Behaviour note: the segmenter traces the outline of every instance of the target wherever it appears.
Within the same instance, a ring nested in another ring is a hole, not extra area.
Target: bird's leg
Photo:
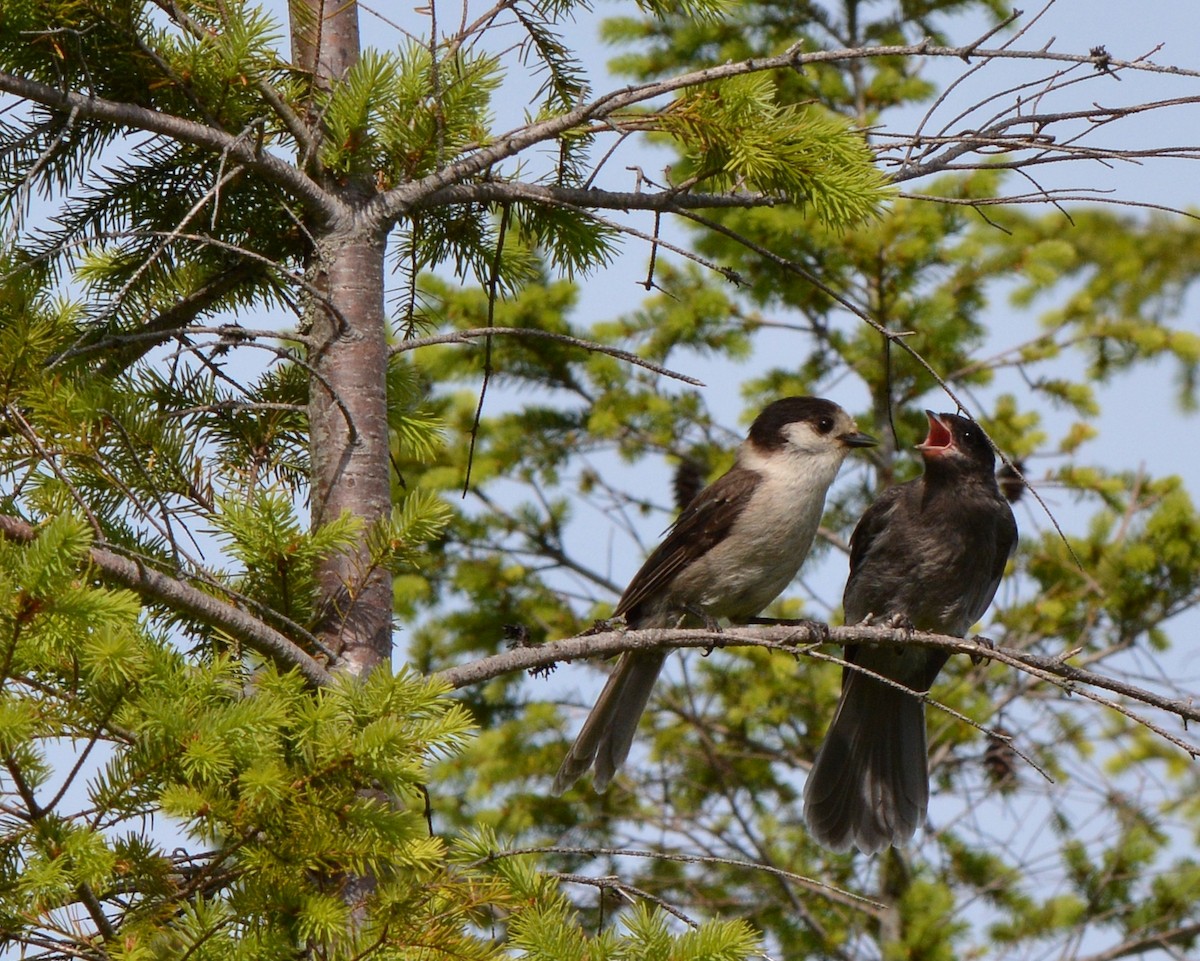
[[[684,627],[686,619],[690,617],[701,622],[705,630],[711,633],[719,634],[723,632],[718,620],[705,610],[692,605],[685,605],[677,622],[677,627]],[[702,656],[706,657],[712,653],[713,647],[709,646],[704,649]]]
[[[682,613],[676,627],[683,627],[685,619],[689,616],[702,623],[705,630],[712,633],[724,633],[717,618],[701,608],[692,605],[688,605],[682,608]]]

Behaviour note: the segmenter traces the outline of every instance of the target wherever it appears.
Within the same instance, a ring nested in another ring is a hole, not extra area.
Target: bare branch
[[[1050,63],[1095,65],[1096,55],[1059,53],[1048,50],[1025,50],[978,48],[977,42],[957,47],[934,46],[924,41],[914,44],[841,49],[804,53],[796,46],[779,55],[728,63],[612,91],[555,117],[502,134],[487,146],[417,182],[401,185],[372,200],[370,216],[382,223],[392,221],[447,187],[472,178],[539,143],[551,140],[584,124],[600,122],[622,110],[694,86],[765,71],[802,68],[807,65],[887,57],[959,58],[969,62],[971,57],[993,60],[1024,59]],[[1129,61],[1107,58],[1106,63],[1109,68],[1200,78],[1200,71],[1170,66],[1160,66],[1144,60]],[[1200,101],[1200,97],[1158,103],[1159,107]],[[1126,108],[1114,108],[1111,113],[1124,115]],[[1127,111],[1134,112],[1144,108],[1134,106]],[[1096,107],[1096,113],[1104,112],[1105,108]]]
[[[577,188],[521,182],[489,181],[477,183],[461,183],[446,187],[424,197],[408,209],[419,210],[458,204],[516,202],[550,204],[566,207],[588,209],[645,210],[668,212],[697,209],[716,209],[769,207],[788,202],[788,198],[740,191],[723,194],[692,194],[675,188],[652,192],[632,191],[611,191],[594,188]]]
[[[512,849],[492,852],[488,858],[470,863],[473,868],[498,859],[533,854],[541,855],[556,854],[576,856],[641,858],[689,864],[720,864],[770,874],[798,884],[802,888],[829,898],[832,901],[876,915],[886,907],[879,902],[820,880],[754,861],[712,856],[687,855],[672,852],[622,848],[582,848],[551,846]]]
[[[1158,211],[1194,220],[1200,220],[1200,214],[1156,203],[1101,196],[1086,192],[1075,192],[1069,189],[1054,189],[1050,190],[994,197],[978,198],[950,197],[931,194],[900,192],[896,195],[906,199],[917,200],[951,206],[963,206],[975,208],[994,206],[1008,206],[1020,204],[1078,202],[1114,206],[1130,207],[1136,209]],[[957,371],[946,379],[953,380],[959,375]]]
[[[1185,722],[1200,722],[1200,704],[1189,698],[1172,698],[1066,663],[1075,651],[1056,657],[991,646],[980,640],[862,625],[828,628],[807,621],[799,625],[735,627],[718,632],[694,629],[605,630],[532,647],[521,647],[440,672],[437,677],[455,689],[477,684],[514,671],[551,668],[556,663],[616,655],[627,651],[684,648],[720,649],[744,646],[753,646],[826,660],[838,660],[815,650],[824,641],[836,643],[872,643],[887,646],[915,645],[995,660],[1054,683],[1071,693],[1087,694],[1081,687],[1101,688],[1177,716]],[[1200,748],[1166,734],[1193,757],[1200,756]]]
[[[648,194],[583,190],[517,183],[465,184],[504,160],[586,124],[604,124],[618,112],[688,87],[759,72],[882,57],[977,58],[983,61],[1022,59],[1073,66],[1098,63],[1096,55],[1059,53],[1044,49],[981,48],[984,37],[960,47],[933,46],[926,42],[904,45],[850,48],[803,53],[795,47],[780,55],[729,63],[612,91],[562,114],[503,134],[474,152],[420,180],[403,184],[372,199],[363,210],[367,221],[381,226],[422,207],[495,199],[566,203],[572,206],[664,210],[769,205],[779,199],[745,194],[709,195],[663,192]],[[288,162],[265,151],[252,138],[135,105],[69,92],[7,73],[0,73],[0,89],[81,119],[102,121],[155,133],[222,154],[292,193],[306,208],[330,221],[352,215],[341,201]],[[1038,158],[1039,163],[1078,154],[1096,159],[1118,156],[1112,151],[1076,147],[1065,150],[1040,133],[1047,125],[1085,119],[1094,127],[1139,113],[1200,102],[1200,95],[1119,107],[1094,106],[1090,109],[1047,114],[1020,112],[1025,102],[1018,98],[1013,115],[995,118],[982,129],[928,139],[919,132],[896,146],[908,146],[908,154],[891,176],[901,182],[946,169],[962,154],[999,146],[1052,150],[1053,158]],[[1124,61],[1105,56],[1105,68],[1200,78],[1200,71],[1154,64],[1144,59]],[[948,141],[945,151],[924,161],[910,162],[912,144],[939,146],[938,141]],[[1032,127],[1036,135],[1012,137],[1006,130],[1017,125]],[[1181,148],[1185,155],[1195,155],[1190,148]]]
[[[389,349],[392,355],[438,344],[465,343],[494,335],[546,339],[573,346],[592,352],[602,353],[649,370],[660,375],[676,379],[697,387],[705,387],[704,383],[688,375],[677,372],[625,350],[554,332],[533,328],[488,327],[484,328],[475,328],[402,341]]]
[[[8,93],[84,120],[100,121],[156,134],[225,156],[285,189],[312,213],[330,221],[350,216],[343,203],[290,163],[262,149],[255,138],[237,135],[180,117],[128,103],[118,102],[73,91],[65,92],[55,87],[9,73],[0,71],[0,92]]]
[[[944,152],[925,162],[897,162],[899,168],[890,175],[894,182],[903,182],[950,169],[978,169],[982,167],[1005,169],[1077,159],[1134,161],[1149,157],[1167,157],[1185,159],[1200,159],[1200,148],[1193,146],[1162,147],[1139,150],[1088,147],[1072,142],[1100,127],[1118,120],[1148,112],[1199,103],[1200,95],[1137,104],[1121,107],[1104,107],[1094,103],[1090,109],[1047,113],[1017,113],[996,119],[981,130],[967,130],[957,134],[914,138],[921,144],[947,147]],[[1010,151],[1018,149],[1033,149],[1044,151],[1046,155],[1022,160],[956,165],[951,162],[963,155],[983,151]],[[1088,121],[1089,127],[1068,141],[1060,143],[1044,132],[1048,127],[1072,121]],[[1010,133],[1010,127],[1030,127],[1031,133]],[[1012,109],[1019,111],[1022,104],[1019,99]]]
[[[700,927],[699,923],[669,902],[641,888],[625,882],[616,876],[600,877],[554,872],[548,874],[563,883],[572,883],[595,887],[601,890],[611,890],[632,904],[636,898],[649,901],[666,913],[671,915],[694,929]]]
[[[1189,946],[1200,934],[1200,921],[1164,930],[1146,932],[1101,952],[1079,958],[1078,961],[1113,961],[1142,954],[1155,949],[1167,949],[1174,945]]]

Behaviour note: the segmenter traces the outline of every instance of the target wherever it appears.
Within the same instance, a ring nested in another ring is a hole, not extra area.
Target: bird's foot
[[[790,622],[795,626],[803,630],[807,635],[806,643],[813,644],[819,644],[828,643],[832,637],[829,625],[822,621],[811,619],[800,619]]]
[[[887,618],[884,623],[888,627],[894,630],[903,631],[906,635],[910,635],[915,632],[915,625],[908,615],[901,613],[894,613]]]
[[[701,622],[705,630],[714,633],[724,633],[717,618],[701,608],[692,606],[688,606],[683,609],[683,613],[679,620],[679,626],[683,626],[686,617],[690,617]]]
[[[989,638],[981,635],[975,635],[972,639],[978,646],[988,652],[994,651],[997,648],[995,642]],[[973,653],[970,656],[973,666],[977,666],[989,659],[986,653]]]
[[[909,641],[916,629],[915,625],[909,616],[904,613],[894,613],[875,620],[875,626],[883,627],[902,633],[904,642]],[[906,649],[902,647],[893,648],[896,657],[903,657],[906,653]]]
[[[819,644],[828,643],[831,639],[831,631],[829,625],[822,621],[802,618],[784,618],[753,617],[745,619],[747,625],[779,626],[797,628],[797,633],[784,639],[784,643],[803,644]]]
[[[723,630],[719,623],[718,619],[714,617],[708,612],[698,608],[689,606],[685,609],[686,615],[701,621],[706,631],[716,634],[722,634]],[[710,646],[703,649],[702,656],[706,657],[711,654],[714,648]],[[680,626],[682,626],[684,618],[680,617]]]

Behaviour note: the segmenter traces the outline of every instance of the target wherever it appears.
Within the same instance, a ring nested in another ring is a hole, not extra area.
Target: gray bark
[[[309,420],[312,465],[311,490],[312,521],[315,527],[347,514],[363,521],[363,536],[356,549],[327,558],[318,571],[322,616],[316,634],[340,658],[334,668],[360,676],[391,659],[392,587],[388,570],[371,568],[365,541],[367,531],[390,514],[390,491],[386,395],[387,325],[383,302],[385,230],[360,214],[373,193],[373,184],[329,177],[320,170],[317,156],[300,159],[343,205],[338,214],[309,225],[314,241],[308,270],[315,290],[309,313],[311,319]],[[291,10],[294,63],[311,74],[313,91],[326,89],[359,61],[360,41],[357,4],[338,0],[293,0]],[[307,119],[315,146],[321,139],[319,110],[311,109]]]
[[[370,567],[365,532],[390,514],[390,492],[386,384],[388,353],[383,299],[384,241],[382,235],[366,236],[360,231],[321,238],[316,259],[315,286],[326,293],[326,302],[313,304],[310,357],[311,369],[309,411],[312,470],[311,510],[314,527],[331,521],[346,513],[363,520],[363,535],[356,549],[326,558],[319,571],[323,615],[316,632],[323,643],[339,655],[338,669],[361,675],[390,659],[392,602],[391,576],[386,568]]]

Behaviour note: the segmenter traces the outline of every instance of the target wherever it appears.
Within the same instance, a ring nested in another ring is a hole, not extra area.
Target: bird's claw
[[[972,640],[980,647],[990,652],[996,650],[996,645],[994,641],[982,635],[975,635]],[[988,660],[987,654],[977,653],[971,653],[970,658],[975,667]]]
[[[828,643],[831,638],[831,633],[829,625],[822,621],[810,619],[802,619],[795,625],[806,631],[808,635],[808,643]]]
[[[853,626],[872,627],[878,627],[903,630],[911,632],[916,628],[910,619],[905,613],[896,613],[885,615],[880,615],[873,612],[869,612]]]
[[[717,619],[707,612],[697,607],[689,606],[682,609],[680,616],[677,622],[677,627],[685,627],[688,616],[702,622],[705,631],[720,635],[723,631]],[[702,656],[706,657],[711,654],[714,648],[710,646],[703,649]]]

